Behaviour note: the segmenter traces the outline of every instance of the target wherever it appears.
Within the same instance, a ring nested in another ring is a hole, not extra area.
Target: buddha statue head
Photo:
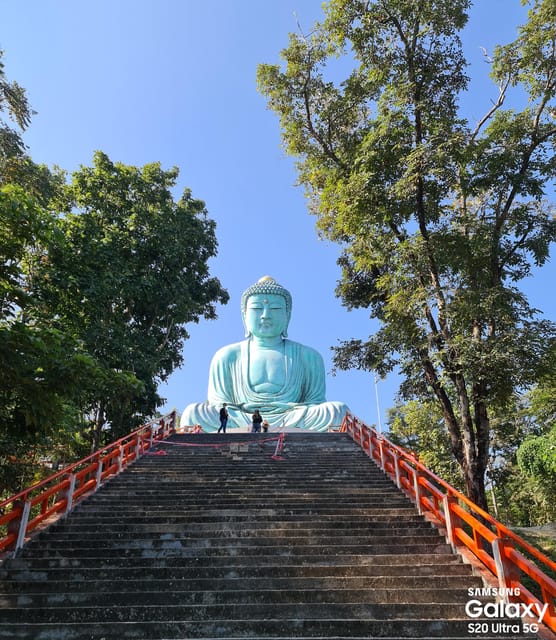
[[[291,316],[292,300],[291,293],[269,276],[264,276],[243,292],[241,299],[242,318],[246,332],[246,338],[254,335],[258,336],[259,330],[263,336],[276,337],[271,334],[278,334],[283,338],[287,338],[287,330]],[[264,315],[268,311],[272,316],[272,320],[265,322]]]

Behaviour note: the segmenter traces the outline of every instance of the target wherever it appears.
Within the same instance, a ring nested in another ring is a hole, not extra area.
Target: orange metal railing
[[[0,554],[6,552],[16,554],[36,528],[69,513],[76,504],[95,491],[106,481],[120,472],[140,457],[158,441],[166,438],[175,431],[176,413],[174,411],[141,427],[135,431],[56,473],[42,481],[0,503]]]
[[[347,415],[341,427],[341,432],[347,432],[378,465],[415,504],[421,514],[427,515],[439,527],[445,529],[448,540],[455,552],[465,546],[498,580],[499,587],[510,601],[522,601],[527,605],[548,606],[542,622],[556,632],[556,582],[542,570],[556,571],[556,563],[491,516],[454,488],[422,465],[413,454],[396,445],[351,415]]]

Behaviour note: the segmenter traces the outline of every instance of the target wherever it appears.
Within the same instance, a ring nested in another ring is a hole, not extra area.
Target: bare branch
[[[470,142],[474,141],[478,135],[480,131],[487,121],[489,121],[497,110],[501,108],[504,102],[507,90],[510,84],[510,80],[508,76],[504,82],[499,85],[499,92],[498,99],[494,102],[492,107],[483,117],[478,123],[475,129],[472,133],[470,138]]]

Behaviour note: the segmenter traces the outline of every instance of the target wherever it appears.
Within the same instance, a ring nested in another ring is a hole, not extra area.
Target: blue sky
[[[137,165],[159,160],[164,168],[179,167],[179,192],[188,186],[195,197],[205,201],[210,217],[216,221],[219,253],[210,268],[230,294],[229,305],[219,308],[217,320],[193,325],[184,348],[184,364],[160,390],[170,408],[182,409],[188,403],[206,399],[209,361],[217,348],[244,337],[239,307],[241,292],[263,275],[271,275],[291,291],[294,302],[289,337],[321,351],[329,374],[332,368],[330,347],[344,339],[367,336],[378,328],[365,311],[347,312],[333,294],[340,273],[336,263],[339,248],[317,238],[314,218],[308,214],[302,190],[297,186],[293,160],[282,152],[277,117],[266,109],[265,100],[255,91],[256,64],[277,62],[297,19],[306,31],[322,15],[321,0],[15,0],[0,0],[0,40],[7,77],[24,85],[36,114],[24,138],[33,160],[69,170],[90,164],[94,150],[103,150],[112,160]],[[480,118],[497,94],[480,51],[514,39],[517,25],[526,18],[520,0],[479,0],[473,8],[463,38],[472,78],[469,94],[462,103],[471,120]],[[370,423],[378,422],[373,375],[354,371],[327,376],[327,398],[346,402],[355,414]],[[556,320],[556,305],[551,294],[556,271],[552,262],[524,284],[532,302],[550,318]],[[385,410],[393,404],[398,382],[395,375],[377,384],[383,426]]]

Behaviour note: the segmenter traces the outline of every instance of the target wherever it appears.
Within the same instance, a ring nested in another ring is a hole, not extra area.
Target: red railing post
[[[509,538],[501,536],[494,539],[492,543],[493,553],[499,585],[505,601],[509,602],[507,594],[512,587],[520,581],[520,571],[508,558],[505,552],[506,549],[513,549],[514,545]]]
[[[66,506],[65,513],[66,515],[72,510],[73,506],[73,497],[75,489],[76,477],[75,472],[70,475],[70,484],[68,488],[65,493],[66,502]]]
[[[175,419],[176,413],[174,409],[166,418],[165,418],[167,422],[167,432],[168,436],[174,433],[175,433]]]
[[[125,450],[123,446],[120,444],[119,448],[118,463],[118,469],[117,474],[121,473],[123,466]]]
[[[456,533],[456,528],[461,528],[462,524],[460,519],[451,508],[453,504],[457,504],[458,502],[457,498],[449,494],[445,494],[443,499],[444,507],[444,515],[448,539],[451,546],[454,552],[457,553],[457,547],[458,541]]]
[[[423,514],[422,503],[421,505],[422,495],[421,485],[420,483],[421,473],[419,467],[414,467],[414,489],[416,505],[419,513],[421,515]]]
[[[66,501],[66,507],[65,512],[66,516],[72,509],[73,505],[73,494],[75,490],[75,479],[76,481],[75,473],[70,473],[69,479],[70,483],[68,488],[63,490],[56,496],[56,500],[60,499]]]
[[[385,459],[384,450],[384,446],[383,441],[381,436],[379,439],[379,448],[380,460],[381,466],[384,471],[386,471]]]
[[[360,424],[357,424],[357,441],[360,447],[362,447],[362,428]]]
[[[399,457],[396,451],[395,450],[391,451],[393,461],[395,476],[395,481],[396,485],[400,490],[401,488],[400,472],[399,463]]]
[[[97,468],[96,477],[95,490],[99,489],[102,483],[103,462],[101,457],[99,454],[98,459],[98,464]]]
[[[373,439],[373,434],[372,430],[369,429],[369,456],[372,460],[373,458],[373,452],[374,448]]]
[[[27,530],[27,527],[31,510],[31,500],[26,500],[23,504],[22,509],[22,513],[21,517],[14,522],[18,523],[18,532],[17,539],[15,545],[14,552],[14,556],[24,544]]]

